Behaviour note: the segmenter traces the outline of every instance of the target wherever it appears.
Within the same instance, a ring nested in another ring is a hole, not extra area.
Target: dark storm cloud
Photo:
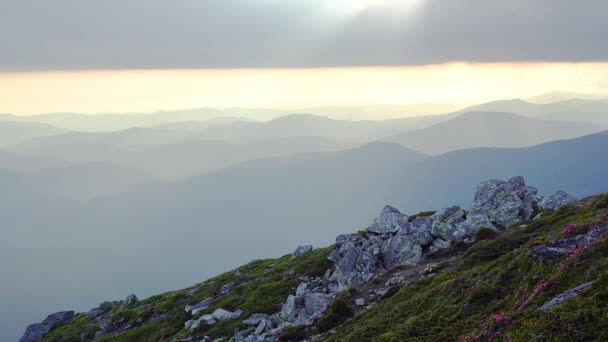
[[[322,9],[330,0],[48,0],[2,0],[0,7],[0,71],[153,68],[211,68],[409,65],[461,61],[608,61],[608,19],[608,0],[515,0],[501,1],[479,0],[423,0],[415,14],[377,8],[351,16]]]

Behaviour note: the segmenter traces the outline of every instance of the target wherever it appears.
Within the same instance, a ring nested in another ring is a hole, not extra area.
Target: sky
[[[470,0],[248,0],[57,0],[51,1],[19,0],[0,4],[0,112],[23,114],[63,111],[92,113],[100,112],[143,111],[200,107],[304,107],[324,104],[363,103],[436,103],[469,104],[494,99],[533,96],[546,91],[559,90],[598,94],[607,94],[608,47],[606,43],[608,2],[601,0],[572,1],[568,0],[504,1]]]

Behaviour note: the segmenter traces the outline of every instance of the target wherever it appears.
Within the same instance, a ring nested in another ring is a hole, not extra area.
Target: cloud
[[[608,12],[608,2],[601,0],[574,1],[570,0],[520,0],[498,1],[476,0],[420,0],[419,6],[397,6],[400,2],[413,0],[383,1],[384,6],[374,6],[354,12],[344,11],[328,5],[332,0],[57,0],[49,1],[22,0],[3,2],[0,13],[0,71],[169,68],[242,68],[403,65],[429,64],[456,61],[494,62],[511,61],[554,61],[559,62],[608,61],[608,44],[604,44],[608,25],[604,15]]]

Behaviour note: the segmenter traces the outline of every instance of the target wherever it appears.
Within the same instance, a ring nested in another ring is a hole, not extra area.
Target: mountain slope
[[[602,130],[592,124],[578,123],[566,123],[531,119],[516,114],[497,112],[468,112],[457,117],[421,130],[407,132],[385,139],[390,142],[394,142],[428,154],[440,154],[454,150],[479,147],[521,147],[530,146],[554,140],[574,138]]]
[[[602,157],[608,147],[608,134],[597,134],[580,138],[549,143],[524,149],[475,149],[452,152],[437,157],[427,158],[392,144],[374,144],[347,152],[314,154],[300,160],[275,160],[237,167],[175,183],[142,188],[132,192],[81,203],[54,200],[45,202],[35,201],[18,190],[12,178],[5,183],[12,190],[0,194],[1,206],[4,260],[14,260],[10,273],[16,275],[4,281],[10,291],[4,292],[6,302],[35,294],[38,283],[45,282],[49,295],[36,301],[41,305],[27,310],[5,308],[10,326],[18,326],[26,321],[42,320],[45,314],[63,304],[68,308],[85,310],[107,297],[123,297],[131,291],[146,296],[183,286],[244,263],[252,258],[265,258],[286,253],[299,244],[329,245],[337,234],[364,227],[384,204],[406,209],[411,213],[456,204],[469,207],[472,193],[480,179],[505,178],[520,173],[544,193],[564,189],[580,197],[608,190],[608,162]],[[92,269],[97,278],[73,280],[71,269]],[[37,259],[49,261],[44,273],[34,267]],[[69,255],[79,254],[78,260],[60,257],[55,248]],[[14,201],[8,194],[19,194],[20,201]],[[27,276],[29,280],[26,284],[16,281]],[[48,271],[53,274],[53,282],[48,282]],[[113,251],[109,254],[100,252],[108,248]],[[100,251],[87,253],[82,250]],[[101,298],[100,293],[110,294]]]
[[[425,232],[440,240],[434,221],[454,225],[453,216],[442,218],[447,209],[436,212],[407,216],[392,208],[385,209],[371,227],[358,233],[338,236],[335,245],[312,251],[312,247],[300,247],[293,254],[276,259],[258,260],[191,287],[154,296],[140,301],[133,294],[122,301],[106,302],[86,313],[61,312],[50,317],[38,326],[29,327],[22,342],[32,341],[41,325],[50,329],[40,341],[55,341],[75,339],[110,341],[132,341],[211,340],[215,339],[283,341],[324,340],[329,341],[389,341],[416,340],[425,341],[506,339],[523,342],[532,338],[599,340],[607,338],[608,286],[608,194],[566,205],[554,212],[535,205],[530,217],[541,217],[530,221],[514,218],[507,227],[498,229],[476,228],[464,241],[456,239],[438,249],[424,249],[414,262],[387,266],[392,257],[415,249],[402,237],[422,241]],[[479,185],[469,216],[478,209],[478,215],[502,215],[515,205],[524,207],[534,200],[519,191],[535,191],[516,177],[507,182],[491,181]],[[382,247],[380,257],[371,252],[374,245]],[[388,248],[395,244],[401,249],[390,252]],[[343,280],[348,287],[336,288]],[[503,186],[513,192],[504,195]],[[369,273],[370,277],[356,278]],[[375,229],[387,229],[381,233]]]

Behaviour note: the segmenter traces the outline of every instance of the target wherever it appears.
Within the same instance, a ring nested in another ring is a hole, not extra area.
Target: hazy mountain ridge
[[[560,139],[574,138],[601,131],[601,126],[583,123],[566,123],[533,119],[511,113],[501,112],[466,112],[452,119],[420,130],[408,132],[386,139],[428,154],[440,154],[455,150],[478,147],[525,147]]]

